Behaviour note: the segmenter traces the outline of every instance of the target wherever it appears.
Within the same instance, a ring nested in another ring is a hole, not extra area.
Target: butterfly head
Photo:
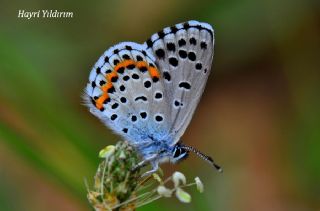
[[[170,159],[172,163],[177,163],[181,161],[186,159],[189,155],[189,151],[188,151],[181,146],[183,145],[180,145],[179,143],[177,144],[173,147],[171,158],[172,159]]]

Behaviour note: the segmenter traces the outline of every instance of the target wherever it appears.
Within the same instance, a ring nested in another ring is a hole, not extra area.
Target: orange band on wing
[[[110,82],[108,82],[108,83],[101,87],[101,89],[103,92],[107,92],[109,89],[113,87],[113,84]]]
[[[159,78],[160,76],[160,75],[157,69],[154,67],[149,66],[148,70],[150,75],[153,79],[155,77]]]
[[[96,107],[100,110],[102,107],[103,109],[103,104],[107,99],[108,101],[109,95],[108,97],[108,93],[104,92],[103,95],[100,96],[96,101]]]
[[[148,64],[144,61],[140,61],[136,62],[137,69],[138,67],[139,69],[143,67],[148,67]]]
[[[135,65],[135,61],[131,60],[124,60],[123,62],[119,63],[119,66],[122,65],[123,67],[127,67],[129,65]],[[116,66],[117,68],[118,65]],[[116,67],[115,69],[116,70]]]
[[[95,99],[95,105],[97,109],[102,110],[104,109],[103,106],[104,103],[109,100],[109,96],[108,91],[109,90],[113,88],[113,83],[114,79],[116,81],[118,77],[118,72],[121,73],[121,71],[123,72],[125,68],[132,69],[135,67],[141,70],[142,69],[148,70],[149,74],[150,75],[152,79],[157,78],[157,80],[160,76],[160,74],[156,67],[152,66],[154,65],[150,65],[145,61],[136,61],[129,59],[130,60],[125,60],[119,63],[115,66],[113,71],[110,73],[106,74],[107,83],[105,85],[101,86],[101,91],[102,89],[103,93],[96,101]]]
[[[118,77],[118,75],[116,71],[114,71],[106,75],[106,80],[107,78],[108,83],[112,83],[112,78],[117,77]]]

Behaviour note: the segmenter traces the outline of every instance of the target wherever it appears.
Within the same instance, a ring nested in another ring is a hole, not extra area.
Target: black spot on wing
[[[156,114],[155,119],[157,122],[162,122],[163,121],[163,117],[161,115],[157,115]]]
[[[114,54],[118,54],[119,53],[119,49],[115,49],[113,52]]]
[[[132,73],[132,78],[136,80],[138,80],[140,78],[138,74],[134,73],[133,75]]]
[[[141,118],[146,119],[147,115],[147,113],[145,112],[141,112],[140,114]]]
[[[147,54],[145,50],[142,50],[142,54],[145,56],[147,56]]]
[[[200,43],[200,45],[201,49],[205,49],[203,50],[207,49],[207,43],[203,41]]]
[[[131,121],[133,122],[137,121],[137,116],[133,115],[132,114]]]
[[[101,73],[101,68],[99,66],[96,70],[96,73],[99,74]]]
[[[136,101],[140,101],[138,100],[142,101],[146,101],[145,102],[147,101],[147,97],[143,96],[138,96],[140,97],[136,97],[135,100]]]
[[[174,102],[174,106],[177,107],[183,106],[183,105],[180,101],[176,100]]]
[[[171,81],[171,76],[169,72],[165,71],[164,73],[163,71],[163,76],[165,80],[170,81]]]
[[[122,85],[119,87],[120,91],[123,91],[121,92],[125,91],[125,87],[126,86]]]
[[[131,70],[135,68],[135,65],[134,64],[130,64],[125,67],[130,70]]]
[[[183,88],[189,90],[191,89],[191,86],[189,82],[180,82],[179,84],[179,88]]]
[[[173,43],[167,43],[167,48],[170,52],[171,51],[175,52],[175,44]]]
[[[174,57],[170,57],[169,60],[170,65],[174,66],[174,67],[178,66],[178,60]]]
[[[114,76],[111,78],[111,82],[115,83],[116,81],[117,83],[118,77],[119,76]]]
[[[127,75],[125,75],[123,78],[124,81],[127,81],[131,78]]]
[[[155,52],[155,53],[157,56],[157,57],[161,59],[162,58],[164,58],[165,54],[164,50],[160,48],[161,49],[157,49]]]
[[[172,26],[171,28],[170,26],[171,32],[175,34],[178,30],[176,26]]]
[[[142,66],[138,69],[143,73],[146,72],[148,70],[146,66]]]
[[[201,63],[197,63],[195,66],[195,67],[197,70],[201,70],[202,68],[202,64]]]
[[[163,95],[162,93],[158,92],[156,92],[155,97],[155,99],[162,99]]]
[[[117,73],[122,74],[124,73],[125,68],[124,67],[120,67],[117,72]]]
[[[193,37],[189,39],[189,43],[192,45],[196,45],[197,42],[195,38]]]
[[[178,42],[179,47],[181,47],[185,45],[186,45],[186,43],[185,39],[181,38]]]
[[[144,59],[139,55],[137,55],[136,58],[137,61],[142,61]]]
[[[159,39],[163,39],[165,35],[164,31],[159,31],[158,33]]]
[[[126,54],[122,55],[122,58],[126,60],[129,60],[130,58],[130,56]]]
[[[112,109],[116,109],[119,105],[118,103],[114,103],[111,107]]]
[[[126,44],[125,49],[131,51],[132,49],[132,47],[127,45]]]
[[[152,79],[153,82],[155,83],[159,81],[159,78],[156,76],[155,75]]]
[[[126,103],[127,101],[128,100],[124,97],[121,97],[120,100],[122,103]]]
[[[112,121],[116,120],[118,116],[116,115],[118,114],[112,114],[110,118]]]
[[[145,81],[144,84],[145,89],[146,88],[150,88],[151,86],[151,82],[149,81]]]
[[[149,39],[146,41],[148,48],[152,47],[153,43],[151,40],[152,39]]]
[[[120,61],[117,59],[116,58],[113,62],[114,65],[117,65]]]
[[[115,88],[114,87],[110,87],[107,91],[109,93],[114,93],[115,92]]]
[[[192,61],[195,61],[196,59],[196,54],[193,52],[189,52],[188,55],[188,59]]]
[[[187,52],[184,50],[179,50],[179,56],[183,59],[185,59],[187,56]]]

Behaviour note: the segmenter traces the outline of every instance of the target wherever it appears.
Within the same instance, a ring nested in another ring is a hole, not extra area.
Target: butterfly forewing
[[[212,27],[208,24],[195,21],[191,21],[184,23],[175,25],[175,26],[166,28],[152,36],[144,45],[149,53],[154,55],[156,59],[155,61],[163,79],[166,102],[169,107],[166,111],[171,112],[166,115],[170,117],[170,133],[173,139],[172,144],[175,144],[181,137],[188,125],[196,108],[202,94],[211,69],[211,65],[213,56],[213,48],[214,40]]]

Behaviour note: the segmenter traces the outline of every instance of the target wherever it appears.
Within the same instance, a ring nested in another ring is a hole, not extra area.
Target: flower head
[[[111,145],[106,147],[100,151],[99,156],[104,159],[100,164],[94,178],[94,185],[92,190],[88,190],[87,198],[95,210],[102,211],[116,210],[123,211],[128,211],[135,210],[136,208],[152,202],[162,197],[172,197],[174,194],[180,202],[187,203],[191,203],[191,195],[183,189],[189,186],[196,185],[199,192],[203,192],[203,185],[201,181],[198,177],[195,178],[195,182],[187,184],[187,180],[184,174],[180,172],[175,172],[169,178],[163,179],[163,175],[161,169],[157,172],[145,178],[140,178],[143,173],[140,169],[133,171],[139,162],[138,155],[131,146],[129,146],[127,142],[120,141],[115,146]],[[174,185],[169,185],[171,181]]]

